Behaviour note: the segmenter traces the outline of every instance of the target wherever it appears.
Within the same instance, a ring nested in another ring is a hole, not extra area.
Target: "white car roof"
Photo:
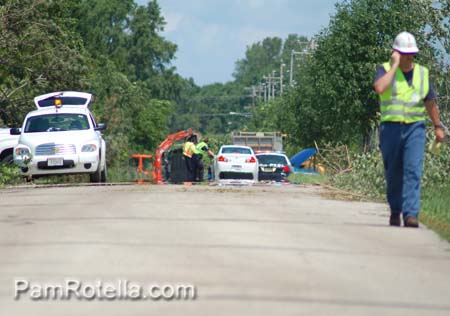
[[[253,149],[249,146],[237,145],[222,145],[221,148],[230,148],[228,147],[236,148],[240,148]]]
[[[231,148],[242,149],[249,150],[252,155],[254,155],[254,151],[250,146],[238,145],[222,145],[220,148],[219,152],[222,154],[222,153],[226,155],[228,154],[229,155],[233,153],[223,153],[224,149]]]
[[[58,91],[38,96],[34,98],[34,102],[38,110],[49,108],[54,108],[55,100],[61,100],[62,107],[66,107],[87,108],[93,100],[93,95],[89,93],[84,92],[70,91]]]
[[[255,156],[262,155],[271,155],[282,156],[287,157],[284,153],[270,152],[259,152],[255,154],[257,155]]]

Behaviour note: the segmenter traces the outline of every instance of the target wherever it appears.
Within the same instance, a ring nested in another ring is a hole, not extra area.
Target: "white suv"
[[[106,146],[100,131],[105,128],[105,124],[96,124],[92,114],[88,108],[93,98],[92,94],[81,92],[66,91],[51,93],[36,97],[34,101],[38,109],[27,114],[21,129],[12,129],[11,134],[20,134],[18,145],[14,149],[14,162],[19,165],[24,176],[31,178],[44,175],[63,174],[89,173],[91,182],[106,182]]]

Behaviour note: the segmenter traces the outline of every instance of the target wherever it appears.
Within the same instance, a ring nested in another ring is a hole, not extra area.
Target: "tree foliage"
[[[266,38],[262,41],[248,46],[245,54],[245,58],[241,59],[236,62],[234,76],[238,84],[249,86],[258,84],[264,76],[271,74],[275,70],[280,69],[280,65],[290,62],[291,51],[300,51],[304,50],[308,43],[307,37],[290,34],[285,41],[278,37]]]
[[[251,97],[243,86],[231,82],[224,84],[211,84],[200,88],[192,81],[186,81],[180,97],[177,101],[175,111],[176,115],[172,118],[171,129],[174,130],[185,129],[189,127],[204,134],[225,134],[231,132],[232,130],[244,128],[248,120],[244,115],[250,111]]]
[[[68,7],[73,1],[59,2],[55,1],[11,0],[3,2],[0,8],[0,117],[5,124],[12,125],[20,124],[25,114],[34,107],[31,99],[42,92],[54,91],[60,89],[82,89],[86,86],[83,80],[88,71],[81,38],[70,30],[71,23],[65,23],[61,21],[70,21]]]

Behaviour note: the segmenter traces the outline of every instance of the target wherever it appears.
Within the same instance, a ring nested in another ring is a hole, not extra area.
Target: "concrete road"
[[[423,315],[450,315],[450,245],[427,229],[394,228],[387,226],[388,216],[385,204],[333,201],[321,196],[318,188],[286,185],[249,187],[120,186],[14,189],[0,191],[0,315],[125,315]],[[67,279],[89,284],[126,280],[143,285],[192,284],[197,288],[197,298],[193,300],[78,300],[72,296],[70,300],[31,300],[31,292],[21,293],[19,300],[14,300],[15,282],[22,280],[30,282],[35,290],[46,284],[63,284]]]

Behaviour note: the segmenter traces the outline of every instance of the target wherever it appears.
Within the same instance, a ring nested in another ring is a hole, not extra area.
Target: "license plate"
[[[57,157],[59,158],[48,158],[47,162],[48,166],[63,166],[64,161],[62,157],[61,158]]]
[[[267,172],[275,172],[276,168],[262,168],[262,171]]]
[[[232,165],[231,168],[237,170],[239,170],[243,167],[240,165]]]

